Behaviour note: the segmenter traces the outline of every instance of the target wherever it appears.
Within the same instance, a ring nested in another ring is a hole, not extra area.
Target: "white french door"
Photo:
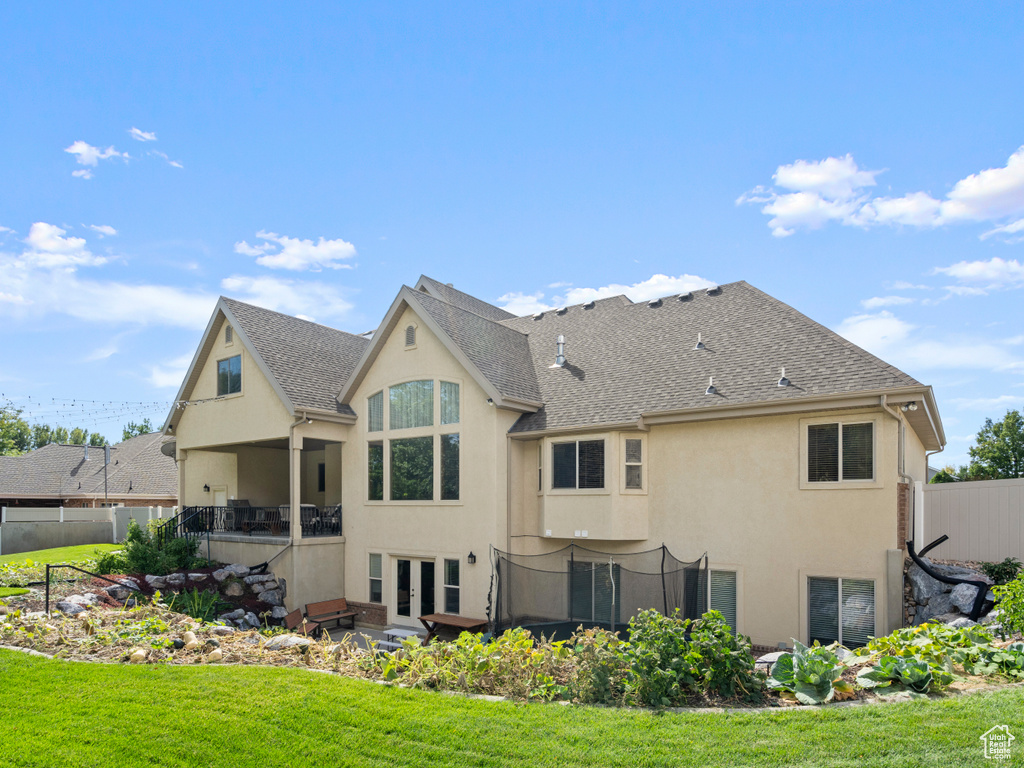
[[[394,624],[418,628],[423,626],[418,620],[420,616],[435,613],[435,559],[426,559],[395,557],[394,561],[392,605]]]

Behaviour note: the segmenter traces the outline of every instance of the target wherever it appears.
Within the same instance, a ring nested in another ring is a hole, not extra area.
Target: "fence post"
[[[7,507],[0,507],[0,524],[6,523],[7,511]]]
[[[59,509],[59,521],[60,523],[64,523],[64,508],[62,504]]]
[[[117,531],[117,522],[116,511],[117,507],[109,507],[108,510],[109,510],[112,527],[112,539],[111,543],[115,544],[117,543],[117,539],[116,535]]]
[[[928,540],[928,533],[925,529],[925,497],[922,481],[915,481],[913,513],[914,513],[914,531],[913,535],[915,539],[921,546],[925,545]]]

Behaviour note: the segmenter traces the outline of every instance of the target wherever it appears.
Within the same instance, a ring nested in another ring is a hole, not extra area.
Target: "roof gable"
[[[509,312],[456,289],[450,284],[441,283],[422,274],[415,287],[416,290],[427,294],[446,303],[493,321],[502,321],[517,317]]]

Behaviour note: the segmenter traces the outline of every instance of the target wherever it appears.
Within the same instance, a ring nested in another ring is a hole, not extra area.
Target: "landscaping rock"
[[[144,578],[148,584],[155,589],[162,589],[166,587],[166,580],[163,576],[148,575]]]
[[[249,575],[250,571],[249,567],[239,564],[233,564],[225,567],[225,570],[235,576],[242,578]]]
[[[283,606],[283,596],[281,590],[266,590],[260,594],[260,599],[264,602],[272,606]]]
[[[254,594],[258,594],[264,591],[268,588],[262,583],[253,583],[250,587]]]
[[[218,582],[222,582],[234,574],[225,569],[219,569],[212,573],[213,578]]]
[[[236,629],[234,627],[226,626],[216,626],[211,628],[211,634],[223,636],[228,635],[235,633]]]
[[[167,584],[174,587],[179,587],[184,585],[186,577],[185,574],[178,573],[166,575],[165,579]]]
[[[949,565],[938,563],[930,563],[933,570],[942,575],[950,577],[977,581],[981,581],[992,585],[993,581],[982,573],[972,569],[960,566]]]
[[[979,623],[984,625],[988,625],[998,621],[1003,612],[1001,609],[994,609],[984,616],[980,618]]]
[[[119,581],[122,585],[130,589],[135,591],[139,591],[141,587],[139,583],[135,578],[131,577],[122,577]]]
[[[125,600],[131,595],[132,591],[126,587],[118,585],[107,587],[104,590],[108,595],[116,600]]]
[[[938,623],[949,624],[963,617],[960,613],[954,611],[929,618],[930,623]]]
[[[914,601],[919,605],[927,605],[931,599],[943,593],[945,585],[927,574],[915,563],[910,566],[907,571],[907,578],[912,587]]]
[[[276,578],[278,583],[282,598],[287,597],[287,591],[286,580],[282,578]]]
[[[129,661],[131,663],[141,663],[145,661],[148,653],[145,649],[139,648],[134,648],[130,650]]]
[[[949,595],[954,605],[964,614],[969,614],[973,608],[976,597],[978,593],[978,587],[967,584],[956,584]]]
[[[98,600],[94,594],[90,593],[91,597],[83,595],[71,595],[66,598],[64,602],[82,606],[92,606],[97,604]]]
[[[212,662],[216,662],[222,660],[223,656],[223,651],[219,648],[215,648],[207,657],[207,661]]]
[[[190,631],[183,632],[182,638],[183,642],[187,645],[198,640],[194,632]]]
[[[242,584],[237,582],[233,582],[224,589],[224,594],[229,597],[241,597],[244,593],[244,588]]]
[[[244,617],[246,612],[245,609],[240,608],[233,611],[224,614],[219,617],[219,620],[224,621],[235,621]]]
[[[960,617],[955,620],[948,623],[948,626],[955,629],[977,626],[977,622],[975,622],[966,617]]]
[[[77,615],[87,610],[83,605],[65,601],[61,601],[56,604],[56,609],[67,615],[72,616]]]
[[[272,638],[263,646],[268,650],[281,650],[298,646],[307,646],[312,644],[313,640],[309,638],[292,634],[283,634]]]
[[[941,593],[930,598],[928,604],[924,606],[920,609],[915,617],[915,624],[921,624],[943,614],[950,613],[955,607],[949,594]]]
[[[194,650],[199,647],[199,643],[197,640],[193,640],[193,641],[185,643],[183,650],[188,651]]]
[[[213,648],[220,648],[220,641],[215,638],[208,638],[206,641],[206,645]]]
[[[185,645],[184,641],[178,639],[174,639],[170,642],[172,642],[172,646],[175,650],[179,650],[183,649]]]
[[[285,618],[289,613],[285,607],[281,606],[276,606],[272,608],[270,613],[272,618],[276,620],[281,620]]]
[[[205,581],[208,577],[208,575],[203,573],[189,573],[187,578],[191,581],[196,582],[201,582]]]
[[[273,574],[258,574],[246,576],[243,581],[250,586],[259,583],[267,582],[275,580]]]
[[[247,612],[244,617],[245,622],[253,628],[258,628],[262,625],[259,619],[253,612]]]

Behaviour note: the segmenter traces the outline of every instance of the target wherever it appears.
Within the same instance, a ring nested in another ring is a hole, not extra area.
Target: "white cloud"
[[[920,370],[959,369],[973,369],[993,371],[1009,370],[1020,363],[1004,347],[996,343],[982,342],[967,337],[938,340],[923,338],[917,327],[884,310],[878,313],[856,315],[845,319],[836,330],[840,335],[882,359],[912,374]]]
[[[255,256],[258,264],[273,269],[283,269],[296,271],[352,268],[351,264],[338,263],[357,255],[354,245],[342,239],[328,240],[321,236],[317,242],[309,239],[298,239],[262,230],[256,233],[256,237],[267,242],[253,246],[243,240],[235,244],[235,251],[244,255]]]
[[[498,299],[499,304],[507,311],[520,316],[565,306],[573,305],[620,295],[625,295],[633,301],[638,302],[702,289],[715,285],[715,283],[695,275],[684,274],[677,277],[655,274],[651,278],[631,285],[613,284],[598,288],[572,288],[563,295],[554,295],[547,299],[543,291],[531,294],[516,292],[505,294]]]
[[[0,227],[0,233],[9,233],[15,231],[12,229],[7,227],[1,226]]]
[[[941,267],[935,268],[934,273],[947,275],[966,282],[980,282],[987,283],[990,287],[1011,286],[1024,283],[1024,266],[1016,260],[1004,260],[998,257],[994,257],[987,261],[962,261],[948,267]]]
[[[172,388],[177,389],[183,381],[194,356],[191,352],[182,355],[158,365],[150,366],[149,382],[156,388]]]
[[[290,280],[271,277],[230,276],[221,281],[223,291],[241,300],[275,311],[291,315],[317,316],[331,318],[345,317],[354,306],[343,298],[339,290],[332,286],[319,282]]]
[[[915,299],[907,297],[897,296],[887,296],[883,297],[874,297],[861,301],[862,306],[866,309],[874,309],[887,306],[896,306],[914,303]]]
[[[167,154],[163,152],[156,150],[150,150],[147,154],[161,158],[173,167],[181,169],[184,167],[179,161],[171,160]]]
[[[0,292],[0,304],[6,303],[25,306],[31,303],[30,300],[26,299],[24,296],[11,293]]]
[[[93,175],[91,171],[87,169],[83,169],[79,170],[72,171],[72,176],[78,178],[87,179],[92,179]]]
[[[104,150],[79,140],[63,151],[74,155],[78,164],[93,167],[98,166],[98,161],[117,157],[128,158],[127,154],[119,153],[112,145]],[[89,170],[72,172],[74,176],[88,179],[93,177]]]
[[[1005,166],[981,171],[959,180],[942,200],[922,191],[912,192],[899,197],[873,197],[868,189],[876,184],[875,177],[881,172],[860,170],[852,156],[830,157],[820,161],[799,160],[792,164],[780,166],[773,177],[776,188],[757,187],[737,198],[737,204],[758,204],[765,215],[772,217],[768,223],[773,235],[780,237],[791,235],[799,229],[818,229],[832,220],[848,227],[903,226],[929,228],[964,222],[989,222],[999,225],[981,234],[982,239],[995,235],[1003,236],[1010,243],[1024,240],[1024,172],[1024,146],[1011,155]]]
[[[87,225],[89,229],[91,229],[98,233],[101,237],[106,236],[117,236],[117,230],[111,226],[107,225]]]
[[[156,141],[157,139],[155,132],[145,132],[133,126],[128,132],[133,139],[143,142]]]
[[[108,359],[119,351],[117,344],[112,342],[110,344],[97,348],[87,355],[84,359],[85,362],[94,362]]]
[[[987,410],[1005,407],[1009,409],[1024,403],[1024,394],[1019,395],[1004,395],[992,398],[951,398],[947,401],[953,404],[959,409],[972,409]],[[974,439],[973,435],[970,439]]]
[[[107,259],[93,254],[87,249],[85,239],[77,237],[64,237],[66,230],[44,222],[36,222],[31,226],[29,234],[24,240],[28,248],[22,255],[22,259],[43,268],[78,266],[97,266],[106,263]]]
[[[888,287],[893,290],[932,290],[931,286],[916,284],[904,281],[896,281],[888,284]]]

